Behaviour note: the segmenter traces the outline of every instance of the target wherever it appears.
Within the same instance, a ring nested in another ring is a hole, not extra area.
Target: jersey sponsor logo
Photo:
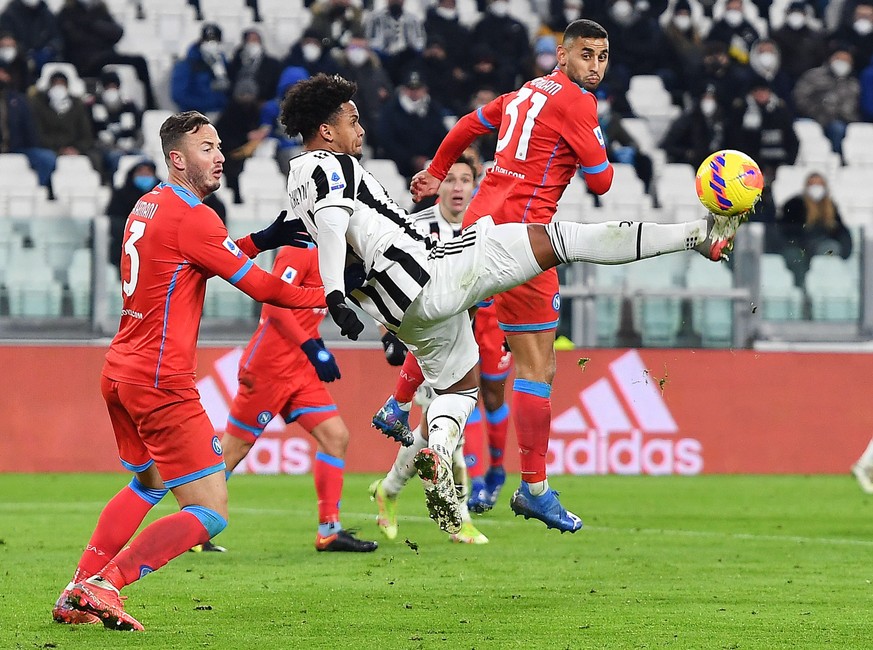
[[[522,180],[526,178],[524,174],[519,172],[512,171],[504,168],[494,163],[490,171],[514,177]]]
[[[243,258],[243,253],[231,238],[228,237],[224,240],[223,245],[227,250],[233,254],[238,258]]]
[[[702,443],[698,439],[680,436],[680,430],[662,396],[658,381],[651,377],[638,351],[632,350],[610,363],[608,374],[595,379],[579,392],[579,404],[553,417],[551,424],[552,437],[547,458],[547,473],[604,474],[695,475],[701,473],[704,464]]]
[[[223,450],[218,436],[213,436],[212,441],[212,446],[213,450],[217,455],[221,455]]]
[[[593,132],[601,147],[605,147],[605,141],[602,132],[601,128],[598,124],[593,130]]]
[[[553,309],[557,312],[559,312],[561,307],[561,298],[560,293],[556,293],[553,297],[552,302]]]
[[[296,269],[288,265],[283,272],[281,276],[282,280],[287,283],[292,284],[295,277],[297,276],[298,272]]]
[[[342,178],[338,173],[339,172],[334,171],[330,177],[330,190],[332,191],[344,189],[346,185]]]
[[[257,417],[258,425],[265,426],[273,419],[273,415],[270,411],[266,410],[259,413]]]
[[[129,316],[136,319],[142,320],[144,315],[140,312],[124,308],[126,309],[122,309],[121,314],[123,316]]]

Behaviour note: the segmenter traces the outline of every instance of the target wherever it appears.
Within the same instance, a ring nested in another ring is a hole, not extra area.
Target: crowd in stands
[[[283,135],[277,108],[287,87],[316,73],[338,73],[358,83],[357,103],[372,157],[391,159],[407,180],[425,164],[455,118],[555,67],[555,51],[567,22],[583,17],[599,21],[610,34],[610,68],[598,92],[600,118],[612,161],[631,164],[648,192],[652,190],[653,161],[621,122],[636,115],[628,96],[634,77],[654,74],[668,94],[676,112],[655,143],[669,161],[697,166],[711,151],[724,147],[743,149],[760,163],[769,184],[780,166],[794,164],[799,153],[795,122],[804,117],[819,123],[835,155],[841,155],[847,125],[859,121],[873,122],[873,0],[531,0],[525,16],[519,17],[508,0],[478,0],[462,21],[457,0],[386,0],[304,0],[306,26],[298,40],[268,47],[264,37],[267,7],[245,0],[255,20],[230,34],[228,25],[211,22],[206,5],[189,0],[199,22],[199,37],[174,61],[167,79],[169,93],[157,93],[146,56],[119,48],[126,26],[111,10],[124,0],[11,0],[0,6],[0,152],[24,153],[48,191],[57,156],[87,154],[106,185],[110,185],[120,157],[143,152],[142,115],[147,109],[199,110],[213,117],[225,142],[227,185],[240,203],[239,178],[245,163],[267,139],[274,141],[278,168],[283,172],[299,144]],[[798,224],[815,200],[799,200],[804,208],[777,206],[768,192],[756,218]],[[115,69],[129,65],[143,89],[136,103]],[[483,138],[477,145],[484,161],[494,157],[495,138]],[[149,1],[131,0],[137,21],[154,8]],[[42,74],[48,62],[67,62],[71,69]],[[840,222],[837,210],[828,210],[824,223]],[[129,173],[127,186],[148,173]],[[173,104],[157,106],[157,96],[171,98]],[[822,175],[812,185],[828,185]]]

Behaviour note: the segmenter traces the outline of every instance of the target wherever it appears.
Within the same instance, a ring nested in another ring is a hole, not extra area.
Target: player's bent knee
[[[217,512],[207,507],[196,505],[184,506],[181,510],[191,513],[197,518],[207,531],[211,539],[222,531],[227,527],[228,521]]]

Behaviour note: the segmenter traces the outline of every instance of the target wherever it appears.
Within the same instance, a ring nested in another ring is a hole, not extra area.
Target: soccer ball
[[[699,167],[696,176],[696,191],[700,201],[706,209],[715,214],[725,216],[735,216],[751,211],[760,198],[763,187],[763,176],[757,163],[745,153],[735,150],[720,150],[707,157]]]

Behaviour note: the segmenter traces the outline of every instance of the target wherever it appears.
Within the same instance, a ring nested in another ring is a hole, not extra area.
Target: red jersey
[[[584,171],[588,187],[597,194],[604,194],[611,185],[613,170],[608,161],[603,137],[597,118],[597,104],[594,95],[579,86],[559,69],[548,75],[531,80],[516,91],[502,95],[459,121],[440,146],[429,168],[430,173],[440,180],[444,179],[451,165],[479,135],[498,129],[495,163],[485,176],[466,213],[464,226],[487,214],[493,215],[495,222],[523,222],[548,223],[555,213],[558,201],[579,167]]]
[[[323,305],[323,293],[291,288],[255,266],[250,257],[259,254],[249,236],[233,241],[216,213],[187,189],[177,185],[162,183],[137,201],[126,222],[121,268],[123,305],[119,329],[109,348],[103,372],[109,378],[121,382],[165,388],[185,388],[194,386],[196,364],[195,351],[207,279],[216,274],[234,284],[258,301],[273,300],[291,306]]]
[[[320,338],[319,327],[327,313],[326,309],[289,310],[270,305],[263,305],[260,322],[240,360],[240,366],[257,376],[277,380],[288,380],[299,374],[301,366],[311,369],[311,365],[299,345],[311,338]],[[312,246],[308,248],[282,247],[276,258],[272,273],[287,283],[297,286],[317,288],[322,286],[322,280],[319,273],[317,248]]]

